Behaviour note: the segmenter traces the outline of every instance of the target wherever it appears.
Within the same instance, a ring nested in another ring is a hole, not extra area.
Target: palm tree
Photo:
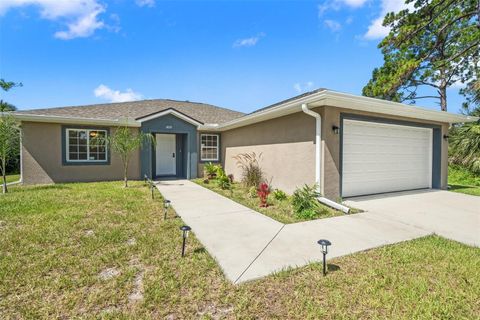
[[[124,183],[124,187],[128,187],[128,172],[129,162],[133,152],[137,150],[143,146],[153,144],[154,142],[153,135],[141,132],[137,133],[129,127],[125,126],[120,126],[122,127],[117,127],[113,134],[107,138],[107,141],[112,150],[119,155],[122,161],[123,165]]]
[[[480,174],[480,121],[466,124],[452,128],[450,132],[449,160],[451,163],[461,165],[467,168],[474,173]],[[476,106],[473,109],[469,111],[469,115],[480,117],[480,80],[478,80],[473,84],[472,101]]]

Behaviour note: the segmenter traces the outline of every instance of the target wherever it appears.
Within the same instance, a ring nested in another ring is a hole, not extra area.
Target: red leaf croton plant
[[[270,186],[265,182],[264,182],[260,184],[258,190],[257,188],[257,193],[260,199],[260,207],[268,207],[267,199],[269,194],[270,194]]]

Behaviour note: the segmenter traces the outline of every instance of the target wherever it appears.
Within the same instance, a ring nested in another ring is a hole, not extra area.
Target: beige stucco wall
[[[118,155],[110,151],[111,160],[109,165],[62,165],[62,124],[26,122],[22,122],[23,142],[22,150],[23,174],[23,182],[26,184],[40,184],[60,182],[66,182],[115,180],[119,180],[123,179],[123,165]],[[139,152],[135,152],[130,161],[128,175],[130,179],[140,179],[140,161]],[[116,129],[110,127],[110,134]],[[70,127],[77,127],[79,126],[73,125]]]
[[[333,125],[340,127],[340,117],[341,113],[345,113],[383,118],[421,123],[433,124],[442,126],[442,136],[448,133],[448,124],[414,119],[402,117],[390,116],[367,112],[356,111],[349,109],[333,107],[321,107],[313,110],[322,113],[322,138],[324,145],[324,192],[325,196],[333,200],[338,200],[340,193],[340,135],[333,133],[332,128]],[[441,176],[441,186],[443,189],[447,188],[448,168],[448,142],[442,138]]]
[[[315,179],[315,160],[314,156],[315,150],[315,119],[303,113],[294,114],[223,132],[221,136],[222,162],[227,173],[234,175],[235,180],[241,180],[241,171],[233,158],[239,154],[255,152],[262,155],[260,163],[267,180],[271,182],[272,186],[291,193],[298,187],[308,184],[313,184]]]
[[[241,153],[262,153],[261,165],[266,174],[268,180],[272,179],[272,186],[291,193],[298,187],[307,184],[312,185],[315,181],[315,118],[300,112],[294,114],[247,126],[227,131],[221,134],[222,163],[228,173],[233,173],[236,180],[241,180],[241,172],[238,168],[233,157]],[[336,201],[340,198],[340,135],[332,133],[332,125],[340,127],[340,113],[346,113],[414,122],[442,125],[442,134],[448,134],[448,124],[417,120],[413,119],[352,110],[327,106],[313,109],[322,115],[322,144],[323,164],[322,171],[324,196]],[[442,138],[441,179],[441,188],[447,188],[448,162],[448,142]]]

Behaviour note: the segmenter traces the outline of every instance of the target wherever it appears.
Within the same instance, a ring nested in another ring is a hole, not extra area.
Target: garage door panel
[[[342,197],[352,196],[432,187],[431,186],[432,140],[433,134],[432,129],[408,126],[378,123],[366,121],[350,120],[344,120],[343,131],[342,182]]]

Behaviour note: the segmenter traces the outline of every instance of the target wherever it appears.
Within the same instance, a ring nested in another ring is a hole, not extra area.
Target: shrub
[[[259,163],[261,159],[262,154],[257,155],[255,152],[250,153],[246,153],[240,154],[232,158],[236,160],[237,165],[242,171],[241,175],[243,176],[241,180],[244,185],[249,188],[259,186],[263,179],[264,175]]]
[[[283,191],[279,189],[275,189],[273,192],[273,196],[275,200],[281,201],[287,199],[287,194]]]
[[[224,190],[230,189],[231,185],[230,179],[228,177],[225,173],[221,166],[217,166],[217,176],[216,180],[219,187]]]
[[[250,198],[256,198],[257,196],[257,187],[255,186],[253,186],[249,188],[247,193]]]
[[[315,219],[318,215],[318,213],[316,209],[306,209],[302,211],[297,213],[296,214],[297,217],[303,219],[310,220]]]
[[[268,205],[267,200],[270,193],[270,186],[265,182],[264,182],[260,184],[258,189],[257,192],[258,197],[259,195],[260,201],[260,207],[267,207]]]
[[[319,210],[319,203],[317,199],[319,195],[317,191],[316,185],[310,186],[306,185],[304,187],[296,189],[293,194],[292,199],[292,204],[295,214],[300,217],[304,217],[304,214],[308,216],[313,217],[317,215]],[[314,211],[316,215],[312,216],[313,212]]]
[[[208,178],[211,179],[215,178],[217,174],[218,169],[218,165],[213,164],[212,162],[209,162],[204,165],[204,170]]]

